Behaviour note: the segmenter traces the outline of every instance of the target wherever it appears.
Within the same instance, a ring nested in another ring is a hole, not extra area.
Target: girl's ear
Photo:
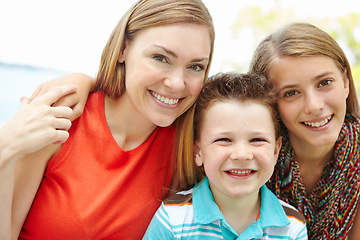
[[[196,165],[200,167],[200,165],[201,167],[203,163],[202,158],[201,150],[198,144],[199,143],[194,143],[193,152],[194,150],[194,160]]]
[[[344,87],[346,99],[348,97],[350,89],[349,91],[349,80],[347,75],[347,71],[346,68],[343,74]]]
[[[282,144],[282,137],[280,136],[276,141],[274,155],[274,165],[276,165],[278,157]]]

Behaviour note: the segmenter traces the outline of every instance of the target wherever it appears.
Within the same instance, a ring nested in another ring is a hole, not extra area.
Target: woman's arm
[[[72,85],[66,85],[52,90],[28,104],[27,98],[24,98],[20,107],[16,114],[6,123],[0,129],[0,218],[0,239],[17,239],[17,235],[13,235],[14,229],[13,223],[16,223],[15,230],[20,231],[22,225],[21,221],[25,218],[37,189],[39,185],[47,162],[50,158],[53,152],[62,145],[50,143],[64,143],[69,136],[67,130],[71,127],[71,122],[68,118],[72,116],[73,110],[68,107],[52,107],[51,105],[60,98],[76,91],[76,86]]]
[[[82,114],[89,93],[94,90],[95,80],[89,76],[84,74],[78,73],[73,73],[64,76],[47,81],[41,84],[36,88],[34,92],[30,98],[30,101],[44,94],[52,89],[56,87],[61,86],[68,84],[72,84],[77,86],[78,90],[73,93],[63,97],[54,103],[54,106],[65,106],[73,108],[73,116],[69,119],[74,120]]]

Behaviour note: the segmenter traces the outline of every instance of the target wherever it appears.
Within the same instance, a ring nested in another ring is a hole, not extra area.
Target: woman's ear
[[[125,45],[121,50],[118,57],[118,62],[120,63],[124,63],[125,59],[125,57],[127,46],[128,45],[126,41],[125,40]]]
[[[193,156],[194,154],[194,160],[196,165],[200,167],[200,165],[201,167],[203,163],[202,158],[201,150],[198,144],[199,143],[194,143],[193,152],[194,150]]]

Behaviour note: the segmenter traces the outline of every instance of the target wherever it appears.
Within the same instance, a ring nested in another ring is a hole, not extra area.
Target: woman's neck
[[[122,96],[115,100],[105,96],[105,114],[107,123],[110,130],[114,138],[120,147],[125,151],[134,149],[146,141],[146,140],[156,128],[156,125],[151,122],[138,111],[129,98],[125,91]]]

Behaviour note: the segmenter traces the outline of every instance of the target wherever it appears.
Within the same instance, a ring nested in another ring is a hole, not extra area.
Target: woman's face
[[[307,144],[311,146],[327,146],[332,147],[337,139],[343,123],[346,111],[346,99],[349,93],[349,81],[346,75],[339,70],[331,58],[324,56],[298,57],[287,57],[280,57],[271,67],[269,73],[269,79],[275,83],[279,95],[277,101],[280,114],[283,122],[289,131],[289,135],[292,145],[297,144],[303,146]]]
[[[135,109],[157,126],[167,126],[173,123],[175,119],[185,112],[195,101],[202,87],[209,62],[211,40],[207,27],[202,25],[191,23],[178,23],[154,27],[140,31],[132,41],[127,43],[125,50],[119,57],[119,62],[125,62],[125,83],[126,89],[125,96],[129,97]]]

